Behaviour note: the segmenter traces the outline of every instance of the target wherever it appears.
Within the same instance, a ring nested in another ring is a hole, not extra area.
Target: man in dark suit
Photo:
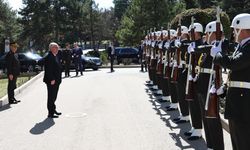
[[[49,47],[50,50],[48,54],[44,59],[44,64],[45,70],[44,77],[43,81],[45,82],[47,86],[48,96],[47,104],[48,112],[48,117],[51,118],[58,118],[57,114],[58,115],[61,115],[62,113],[56,111],[56,107],[55,103],[57,96],[59,88],[59,86],[61,82],[61,66],[60,61],[57,54],[58,54],[58,49],[59,47],[57,43],[51,43],[50,42]]]
[[[18,46],[19,45],[15,42],[10,42],[10,50],[7,54],[5,58],[6,62],[7,71],[8,79],[8,96],[9,104],[16,104],[21,101],[16,100],[14,96],[14,91],[16,88],[16,83],[18,75],[20,75],[20,63],[18,59],[16,54],[15,54],[17,50]]]
[[[81,57],[83,53],[82,50],[82,48],[78,47],[77,43],[74,43],[73,56],[73,58],[75,66],[76,72],[76,76],[78,76],[78,75],[79,70],[82,76],[83,74],[83,68],[82,61]]]
[[[72,54],[72,50],[70,48],[70,44],[68,43],[64,44],[66,45],[66,47],[62,52],[63,57],[63,61],[65,72],[65,77],[69,77],[70,75],[70,69]]]
[[[112,42],[110,42],[108,49],[108,53],[110,60],[110,61],[111,67],[110,65],[111,72],[114,72],[113,66],[115,54],[115,49]]]

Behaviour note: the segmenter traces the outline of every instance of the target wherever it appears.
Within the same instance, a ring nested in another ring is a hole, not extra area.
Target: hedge
[[[205,30],[206,25],[210,22],[216,20],[216,9],[209,8],[207,9],[189,9],[177,15],[171,22],[171,28],[172,28],[176,29],[178,24],[179,18],[181,17],[182,22],[181,20],[182,25],[189,27],[189,26],[191,23],[191,17],[194,16],[195,20],[195,22],[198,22],[202,24]],[[222,12],[221,15],[221,23],[222,23],[225,35],[228,38],[230,38],[231,34],[231,30],[230,27],[231,23],[228,15],[224,12]]]

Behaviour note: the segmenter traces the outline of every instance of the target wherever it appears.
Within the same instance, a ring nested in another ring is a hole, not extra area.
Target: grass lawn
[[[0,98],[1,98],[7,94],[7,91],[8,79],[0,79]],[[17,82],[17,87],[19,87],[30,79],[32,77],[18,77]]]

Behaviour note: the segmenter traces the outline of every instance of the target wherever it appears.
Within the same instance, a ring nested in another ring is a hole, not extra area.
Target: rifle
[[[219,98],[216,92],[215,93],[209,92],[211,85],[212,75],[210,75],[210,79],[209,84],[208,91],[205,108],[206,112],[205,111],[206,117],[207,118],[218,118],[219,116]],[[221,67],[218,65],[212,64],[212,70],[214,67],[215,73],[214,80],[215,88],[217,91],[220,87],[221,85],[221,80],[222,76],[221,71]],[[217,6],[217,10],[216,31],[216,41],[221,41],[221,36],[222,38],[221,31],[220,14],[223,11],[218,7]]]
[[[191,52],[189,55],[189,61],[187,77],[186,92],[185,100],[186,99],[188,101],[193,101],[194,99],[194,85],[193,78],[195,78],[195,65],[196,67],[195,60],[195,56],[194,52]],[[195,35],[194,20],[195,20],[193,16],[191,19],[191,41],[194,42],[195,42]],[[192,76],[192,80],[189,80],[189,76],[191,75]]]
[[[165,59],[167,62],[167,66],[165,68],[165,73],[164,71],[165,77],[165,78],[170,79],[171,68],[170,65],[170,24],[168,24],[168,30],[167,39],[168,41],[167,42],[169,43],[169,47],[166,51],[165,55]]]
[[[178,64],[173,66],[172,76],[171,74],[172,80],[171,82],[173,83],[177,83],[178,77],[178,72],[179,68],[178,68],[180,64],[180,62],[181,48],[179,47],[177,47],[175,52],[175,56],[176,64]],[[181,34],[182,36],[181,29],[181,18],[179,18],[178,31],[177,35],[179,39],[180,41],[181,39]]]
[[[157,65],[157,74],[162,74],[163,70],[163,66],[162,62],[163,52],[162,48],[163,44],[162,46],[163,42],[163,27],[161,27],[161,34],[160,38],[161,42],[160,44],[162,45],[161,48],[159,48],[160,57]]]

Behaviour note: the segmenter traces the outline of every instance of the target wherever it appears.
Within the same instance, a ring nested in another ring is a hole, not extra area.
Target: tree
[[[114,6],[114,12],[115,16],[119,21],[121,20],[123,15],[126,11],[126,10],[128,7],[131,1],[129,0],[113,0]]]
[[[18,38],[22,29],[22,27],[19,23],[18,25],[17,19],[16,12],[11,10],[11,9],[7,3],[6,3],[2,0],[0,0],[0,18],[1,16],[0,25],[0,46],[1,48],[0,53],[3,53],[4,51],[4,47],[5,43],[4,42],[6,38],[9,38],[13,40],[18,40]]]
[[[246,0],[223,0],[222,2],[223,10],[224,10],[229,14],[230,18],[231,19],[232,19],[237,15],[241,13],[250,13],[250,1]]]
[[[155,1],[147,0],[133,0],[128,8],[121,21],[121,25],[116,33],[116,37],[122,44],[123,45],[134,45],[138,43],[142,38],[144,35],[145,37],[145,32],[151,28],[156,27],[159,31],[161,27],[162,26],[166,28],[168,23],[172,17],[173,17],[171,12],[173,8],[173,4],[175,4],[175,2],[163,0],[153,0]]]

